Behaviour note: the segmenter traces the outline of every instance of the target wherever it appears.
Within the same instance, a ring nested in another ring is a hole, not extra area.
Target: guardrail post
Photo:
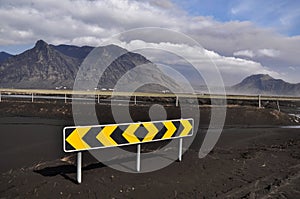
[[[67,94],[65,92],[65,103],[67,103]]]
[[[97,101],[99,105],[100,102],[99,93],[97,96]]]
[[[2,100],[2,96],[0,91],[0,103]]]
[[[178,100],[179,102],[178,96],[176,96],[176,107],[178,107]]]
[[[80,185],[81,181],[82,174],[81,176],[82,159],[82,152],[78,152],[77,155],[77,181]]]
[[[258,95],[258,98],[259,108],[261,108],[261,95]]]
[[[34,94],[32,92],[32,100],[31,100],[33,103],[34,99]]]
[[[279,113],[280,111],[280,107],[278,99],[277,101],[277,105]]]
[[[181,161],[182,159],[182,148],[183,138],[180,138],[179,141],[179,153],[178,160]]]
[[[137,103],[136,94],[134,97],[134,103],[136,106]]]
[[[141,144],[138,144],[137,147],[137,162],[136,167],[138,173],[140,170],[140,156]]]

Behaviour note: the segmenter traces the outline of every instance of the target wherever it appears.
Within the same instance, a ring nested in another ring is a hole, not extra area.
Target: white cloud
[[[300,67],[299,55],[300,47],[300,36],[288,37],[277,34],[272,30],[259,27],[248,21],[241,21],[219,22],[209,17],[197,16],[189,16],[170,1],[166,0],[160,1],[156,0],[140,1],[118,0],[87,1],[83,0],[69,0],[57,2],[53,0],[29,2],[25,0],[21,0],[17,2],[5,0],[0,3],[0,16],[1,20],[0,35],[0,47],[10,45],[34,43],[37,39],[43,39],[50,43],[57,44],[63,43],[67,44],[84,45],[99,45],[106,39],[119,32],[134,28],[147,27],[159,27],[168,28],[185,33],[196,40],[207,49],[209,49],[208,53],[214,56],[223,71],[228,73],[237,74],[238,79],[231,75],[232,81],[237,81],[243,75],[250,74],[259,71],[276,75],[286,74],[285,79],[294,82],[300,82],[299,74],[292,72],[286,67],[293,65],[296,69]],[[166,38],[175,42],[178,38],[169,38],[169,35],[163,33],[160,35],[154,35],[145,42],[152,43],[159,43]],[[182,49],[182,52],[196,59],[192,54],[193,50],[187,47],[183,51],[182,46],[170,45],[169,48]],[[240,13],[248,7],[241,4],[232,9],[232,12],[236,14]],[[128,45],[134,45],[129,43],[131,39],[140,40],[139,35],[135,35],[136,38],[128,38]],[[231,56],[245,56],[253,61],[233,57]]]
[[[187,63],[191,63],[199,70],[201,74],[211,71],[214,66],[215,65],[222,75],[224,80],[225,84],[230,85],[237,83],[237,80],[240,80],[247,76],[258,73],[269,74],[276,78],[280,77],[280,74],[268,68],[261,65],[260,63],[249,60],[239,58],[222,56],[217,53],[216,52],[204,49],[198,46],[192,46],[185,44],[176,44],[168,42],[152,43],[148,43],[144,41],[140,40],[133,40],[127,43],[127,42],[116,40],[114,40],[114,44],[118,45],[129,50],[138,49],[142,49],[137,51],[137,52],[142,54],[155,63],[167,65],[180,65],[183,67],[189,67]],[[174,53],[179,56],[174,56],[173,52]],[[169,52],[164,52],[167,50]]]
[[[232,54],[235,56],[243,56],[253,58],[254,56],[254,55],[253,51],[249,50],[239,50],[241,51],[237,51]]]
[[[276,57],[280,55],[280,51],[279,50],[269,49],[259,49],[258,52],[258,56],[263,56],[272,57]]]
[[[174,5],[171,1],[167,0],[151,0],[148,2],[152,5],[165,9],[169,9],[174,8]]]
[[[276,57],[280,55],[280,51],[279,50],[271,49],[258,49],[258,50],[254,52],[251,50],[243,50],[237,51],[232,54],[235,56],[242,56],[251,58],[258,57]]]

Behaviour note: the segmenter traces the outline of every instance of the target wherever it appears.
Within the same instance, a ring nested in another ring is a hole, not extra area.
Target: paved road
[[[48,161],[58,159],[68,154],[63,152],[62,141],[62,131],[64,126],[70,125],[68,122],[60,120],[38,118],[18,117],[7,117],[5,118],[1,118],[0,123],[0,158],[1,160],[0,173],[7,171],[10,169],[18,169],[22,167],[26,167],[38,164],[40,162]],[[288,129],[281,129],[277,127],[267,127],[263,128],[259,127],[247,128],[232,128],[224,129],[222,135],[221,146],[223,142],[229,145],[240,142],[243,140],[251,139],[257,135],[263,129],[262,133],[267,134],[271,132],[284,132],[288,136],[295,133],[299,133],[300,126],[287,126],[282,128],[290,128]],[[206,129],[201,129],[201,132]],[[234,134],[230,133],[234,131]]]

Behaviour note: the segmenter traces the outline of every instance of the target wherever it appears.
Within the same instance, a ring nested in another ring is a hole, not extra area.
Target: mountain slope
[[[1,64],[0,71],[0,84],[2,87],[15,88],[53,88],[62,84],[67,86],[71,85],[80,64],[79,60],[71,57],[66,56],[52,48],[48,44],[41,40],[39,40],[32,49],[26,51],[20,54],[15,56]]]
[[[238,93],[245,94],[260,94],[279,95],[296,95],[296,96],[300,95],[300,84],[292,84],[284,81],[280,79],[275,79],[272,77],[266,74],[259,74],[255,75],[252,75],[248,77],[246,77],[243,81],[238,84],[231,87],[231,90]]]
[[[56,45],[58,46],[50,44],[49,46],[60,52],[65,55],[71,57],[76,58],[82,60],[94,49],[94,47],[88,46],[84,46],[80,47],[72,45],[64,45],[66,44]]]
[[[13,55],[10,54],[5,52],[0,52],[0,64],[9,58],[13,56]]]

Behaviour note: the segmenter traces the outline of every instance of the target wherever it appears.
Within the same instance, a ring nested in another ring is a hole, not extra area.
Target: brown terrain
[[[163,169],[147,173],[127,173],[115,170],[97,161],[87,152],[83,152],[83,175],[81,184],[76,184],[76,177],[75,154],[63,153],[62,142],[62,130],[64,126],[73,125],[72,112],[72,104],[59,101],[54,101],[49,102],[39,101],[32,103],[27,100],[19,101],[5,100],[0,103],[0,155],[1,161],[0,198],[300,198],[300,139],[299,122],[297,118],[276,110],[271,106],[267,108],[258,108],[251,106],[229,105],[227,111],[226,122],[221,136],[213,150],[206,157],[199,159],[198,153],[210,119],[210,105],[200,105],[200,112],[201,118],[197,135],[191,146],[184,154],[181,162],[176,161]],[[143,105],[131,105],[130,112],[134,121],[149,121],[148,113],[150,105]],[[96,105],[96,111],[101,124],[114,123],[109,104]],[[180,117],[180,111],[177,107],[165,105],[168,119],[174,119]],[[142,152],[155,149],[160,143],[142,145]],[[128,146],[126,150],[132,150]],[[120,105],[120,109],[125,108]]]

